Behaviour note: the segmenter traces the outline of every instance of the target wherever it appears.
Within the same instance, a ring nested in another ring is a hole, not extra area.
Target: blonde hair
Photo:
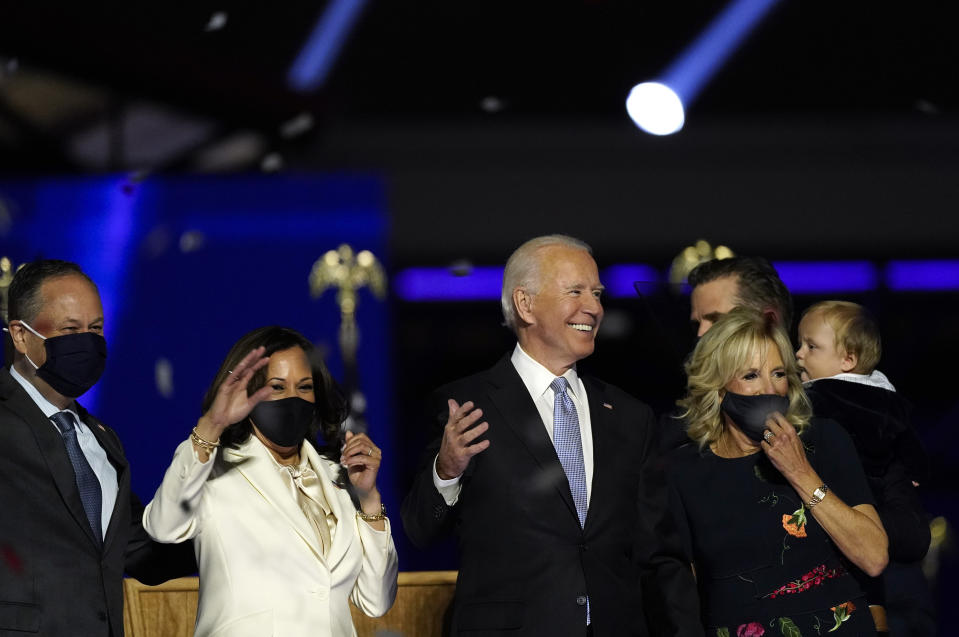
[[[524,288],[531,294],[536,294],[540,286],[540,258],[537,253],[544,248],[552,246],[562,246],[585,251],[592,255],[591,246],[580,240],[563,234],[553,234],[533,238],[524,243],[512,253],[505,266],[501,296],[501,305],[505,325],[516,333],[518,319],[513,302],[513,292],[518,288]]]
[[[814,304],[803,313],[802,318],[814,314],[820,314],[834,331],[836,349],[846,354],[856,355],[856,365],[852,372],[862,374],[870,374],[878,365],[881,355],[881,339],[877,323],[870,313],[862,306],[856,303],[838,300],[828,300]]]
[[[725,426],[720,407],[725,386],[749,365],[757,352],[765,353],[768,344],[773,343],[778,350],[783,362],[788,384],[787,395],[789,406],[785,417],[801,433],[808,424],[812,413],[811,405],[802,387],[791,343],[784,330],[776,323],[775,318],[745,307],[737,307],[721,317],[699,341],[686,363],[687,395],[676,403],[684,410],[681,417],[687,420],[687,433],[701,448],[719,439]]]

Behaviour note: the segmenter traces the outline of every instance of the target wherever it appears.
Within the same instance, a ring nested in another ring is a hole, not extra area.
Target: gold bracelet
[[[206,440],[199,436],[196,425],[192,431],[190,437],[191,441],[198,446],[209,453],[211,452],[221,445],[219,442],[211,442]]]
[[[373,515],[367,514],[360,509],[357,513],[359,517],[365,521],[370,522],[375,522],[387,519],[385,505],[381,503],[380,512]]]

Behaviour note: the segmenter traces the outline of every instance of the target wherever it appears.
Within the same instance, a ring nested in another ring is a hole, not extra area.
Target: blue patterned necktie
[[[102,528],[101,524],[102,496],[100,483],[82,451],[79,444],[73,416],[68,412],[62,411],[52,415],[51,419],[60,430],[67,452],[74,469],[77,484],[84,509],[90,525],[98,542],[102,544]]]
[[[567,392],[568,384],[564,377],[556,377],[550,385],[554,392],[553,425],[553,442],[560,462],[566,474],[581,527],[584,526],[587,509],[587,492],[585,471],[579,421],[575,406]]]

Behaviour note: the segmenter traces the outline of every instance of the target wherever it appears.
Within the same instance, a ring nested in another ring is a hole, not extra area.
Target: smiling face
[[[788,379],[782,357],[777,346],[772,340],[768,340],[764,351],[756,351],[747,367],[737,372],[736,376],[725,386],[725,390],[733,393],[745,395],[775,394],[786,397],[788,389]]]
[[[523,323],[518,330],[519,343],[527,354],[558,376],[593,352],[595,337],[603,316],[603,309],[600,298],[604,288],[600,282],[596,263],[586,251],[562,245],[552,245],[541,249],[537,255],[539,266],[538,289],[531,291],[519,288],[514,291],[514,301],[518,315]]]
[[[852,371],[856,366],[856,358],[847,354],[842,348],[837,346],[835,331],[822,314],[816,311],[805,315],[800,322],[798,332],[800,346],[795,355],[801,371],[801,379],[805,381],[834,376],[841,373]]]

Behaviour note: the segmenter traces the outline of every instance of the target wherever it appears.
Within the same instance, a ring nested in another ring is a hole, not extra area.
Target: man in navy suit
[[[196,572],[191,547],[179,548],[152,543],[140,524],[142,507],[130,487],[130,470],[117,434],[96,420],[75,400],[98,380],[106,361],[102,306],[95,284],[74,264],[51,259],[29,263],[16,274],[9,288],[9,333],[14,353],[11,367],[0,369],[0,520],[0,636],[32,634],[47,636],[123,637],[123,599],[122,578],[125,570],[148,585]]]
[[[451,530],[458,534],[461,556],[451,634],[477,637],[499,635],[623,637],[648,634],[701,635],[697,595],[689,564],[681,560],[666,506],[666,491],[656,464],[655,422],[650,408],[617,388],[577,373],[576,363],[593,352],[595,336],[603,317],[599,272],[587,245],[569,236],[553,235],[531,239],[515,251],[505,267],[502,302],[505,321],[518,337],[515,349],[491,369],[447,385],[435,393],[437,435],[403,505],[403,523],[411,540],[420,547]]]

